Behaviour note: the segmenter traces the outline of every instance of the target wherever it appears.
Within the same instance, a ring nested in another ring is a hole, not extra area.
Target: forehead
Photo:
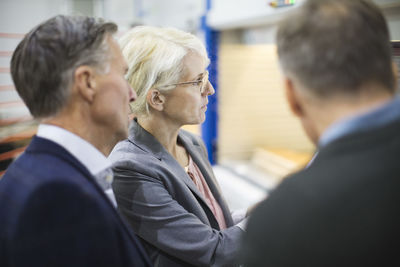
[[[194,52],[190,52],[184,57],[183,62],[183,68],[185,72],[184,78],[193,78],[204,72],[207,66],[207,59]]]

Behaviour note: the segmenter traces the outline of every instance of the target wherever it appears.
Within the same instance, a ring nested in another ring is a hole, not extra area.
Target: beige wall
[[[277,61],[275,45],[230,45],[222,44],[220,48],[219,67],[219,132],[218,136],[219,154],[219,161],[227,158],[240,159],[250,158],[254,152],[256,148],[277,149],[286,149],[303,152],[313,152],[313,146],[306,137],[298,121],[291,113],[286,103],[282,86],[282,79]]]

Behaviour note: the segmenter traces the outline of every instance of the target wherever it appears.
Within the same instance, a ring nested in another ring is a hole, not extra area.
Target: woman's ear
[[[77,68],[74,73],[75,84],[77,91],[78,94],[88,102],[92,102],[96,93],[96,88],[95,73],[93,69],[91,67],[83,65]]]
[[[149,106],[156,110],[161,111],[164,109],[165,100],[165,96],[159,91],[155,89],[150,89],[148,93],[147,92],[147,97],[146,99]]]

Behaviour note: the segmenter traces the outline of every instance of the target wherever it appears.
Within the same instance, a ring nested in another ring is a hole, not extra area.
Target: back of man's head
[[[278,52],[281,65],[285,74],[289,77],[297,79],[311,94],[319,98],[324,98],[336,95],[356,95],[367,86],[369,88],[376,86],[377,90],[384,90],[391,93],[395,90],[395,81],[393,73],[389,32],[384,16],[377,6],[368,0],[309,0],[292,16],[281,23],[278,30],[277,36]]]
[[[70,89],[74,80],[74,70],[81,65],[92,66],[106,72],[108,59],[110,55],[106,39],[107,34],[112,34],[117,31],[117,27],[114,23],[104,22],[98,19],[86,17],[76,17],[59,15],[44,22],[29,32],[16,48],[11,61],[11,73],[16,89],[34,117],[41,118],[54,116],[64,107],[70,95]]]

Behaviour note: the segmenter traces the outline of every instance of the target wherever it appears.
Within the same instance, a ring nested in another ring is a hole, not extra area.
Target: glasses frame
[[[204,94],[206,86],[209,80],[209,72],[207,71],[205,71],[202,78],[197,80],[191,81],[182,82],[178,83],[170,84],[157,87],[158,88],[154,88],[157,89],[172,86],[185,85],[190,84],[198,86],[200,84],[201,84],[200,89],[200,93],[203,94]]]

